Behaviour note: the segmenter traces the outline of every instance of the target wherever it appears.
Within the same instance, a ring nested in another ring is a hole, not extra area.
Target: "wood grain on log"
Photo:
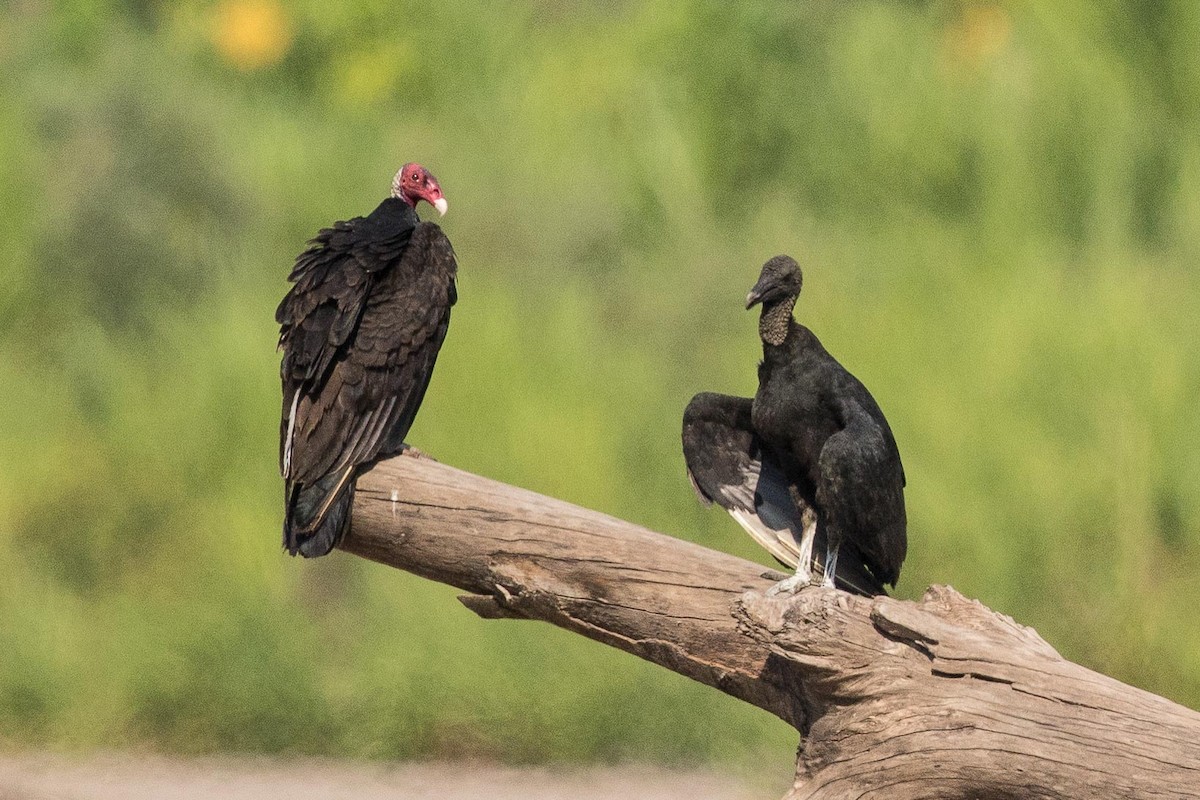
[[[399,457],[380,464],[359,479],[351,533],[341,547],[349,552],[465,589],[464,604],[486,618],[515,617],[547,621],[647,659],[774,713],[797,728],[803,736],[792,798],[1200,798],[1200,714],[1067,661],[1033,631],[945,587],[932,587],[919,604],[888,598],[860,598],[832,589],[808,588],[789,598],[769,598],[762,592],[781,576],[761,566],[573,505],[454,469],[428,459]]]

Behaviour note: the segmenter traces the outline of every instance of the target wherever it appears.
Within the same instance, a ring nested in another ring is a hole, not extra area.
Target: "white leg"
[[[804,530],[801,539],[798,558],[797,575],[803,575],[806,583],[811,583],[812,575],[812,556],[817,524],[816,515],[809,511],[803,515]]]
[[[776,596],[782,594],[791,594],[806,586],[812,585],[813,581],[812,566],[812,554],[816,530],[816,515],[807,512],[804,516],[804,530],[801,536],[796,574],[791,577],[777,583],[767,590],[767,596]]]
[[[838,546],[829,546],[827,548],[824,569],[825,573],[822,585],[827,588],[835,588],[835,583],[834,578],[836,573],[836,569],[838,554]]]

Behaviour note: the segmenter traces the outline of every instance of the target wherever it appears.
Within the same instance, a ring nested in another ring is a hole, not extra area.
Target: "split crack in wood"
[[[795,726],[802,736],[790,798],[1101,798],[1200,798],[1200,714],[1067,662],[1034,631],[944,586],[931,587],[920,602],[859,598],[815,586],[779,599],[763,594],[780,573],[583,508],[482,478],[424,458],[395,458],[361,476],[346,551],[459,587],[463,605],[486,619],[538,619],[568,629],[652,661],[771,712]],[[400,514],[391,514],[394,491]]]

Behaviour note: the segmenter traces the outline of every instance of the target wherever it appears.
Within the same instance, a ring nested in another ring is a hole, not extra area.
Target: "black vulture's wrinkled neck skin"
[[[782,345],[787,337],[792,319],[792,312],[797,299],[794,295],[763,306],[760,318],[759,329],[760,336],[764,343],[776,346]]]

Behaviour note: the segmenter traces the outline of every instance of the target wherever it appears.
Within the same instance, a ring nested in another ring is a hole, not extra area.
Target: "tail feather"
[[[351,510],[354,494],[354,467],[347,467],[309,484],[288,483],[283,535],[283,544],[290,554],[310,558],[326,555],[342,540],[349,527]]]
[[[886,588],[857,557],[857,554],[843,548],[836,565],[835,586],[851,593],[869,597],[873,596],[888,595]],[[825,571],[824,550],[819,549],[814,568],[814,580],[824,577]]]
[[[840,588],[855,594],[866,596],[888,595],[883,582],[872,571],[861,554],[851,542],[842,541],[836,563],[835,584]],[[824,532],[819,526],[814,546],[815,562],[814,574],[823,578],[825,573],[825,564],[826,542]]]

